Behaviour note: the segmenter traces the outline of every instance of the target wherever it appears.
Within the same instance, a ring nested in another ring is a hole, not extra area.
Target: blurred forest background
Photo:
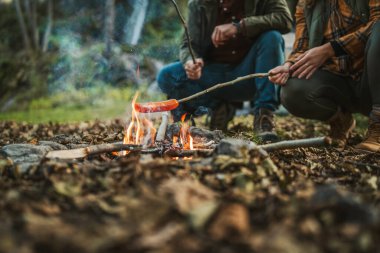
[[[0,119],[36,121],[77,121],[101,117],[109,118],[122,114],[129,105],[131,97],[138,88],[144,95],[157,93],[154,83],[155,75],[164,63],[175,60],[178,54],[178,45],[181,38],[182,28],[172,3],[168,0],[55,0],[0,0]],[[187,0],[177,0],[181,10],[186,14]]]
[[[156,100],[159,93],[154,82],[157,71],[166,63],[178,59],[178,47],[183,31],[174,7],[169,0],[5,0],[0,0],[0,120],[24,120],[34,122],[57,121],[78,121],[97,118],[105,119],[121,115],[129,105],[131,97],[138,88],[142,93],[142,99],[147,99],[154,95]],[[179,7],[186,16],[187,0],[177,0]]]

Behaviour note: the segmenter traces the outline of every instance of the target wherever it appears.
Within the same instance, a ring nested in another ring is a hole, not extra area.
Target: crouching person
[[[285,33],[290,31],[292,24],[292,20],[285,0],[189,0],[188,25],[191,41],[187,41],[185,35],[180,50],[180,62],[173,63],[162,69],[158,76],[158,84],[162,91],[167,94],[169,98],[179,99],[188,96],[217,84],[233,80],[241,76],[259,72],[266,72],[283,62],[284,48],[284,42],[280,33]],[[245,81],[232,86],[221,89],[185,103],[172,112],[175,121],[179,120],[184,113],[193,114],[201,107],[211,108],[212,112],[210,127],[214,129],[226,130],[228,122],[232,119],[235,114],[234,102],[253,101],[255,117],[254,130],[259,134],[274,134],[273,112],[278,104],[274,85],[266,78],[261,79]],[[196,62],[194,63],[189,52],[190,43],[195,53]]]
[[[273,82],[283,86],[281,92],[281,99],[284,106],[293,114],[300,117],[325,121],[330,124],[330,135],[340,147],[344,147],[351,132],[355,126],[355,121],[351,113],[361,113],[370,117],[367,139],[355,147],[359,150],[374,152],[380,152],[380,21],[380,0],[301,0],[297,6],[296,17],[296,38],[293,51],[285,64],[270,71],[274,75],[269,79]]]

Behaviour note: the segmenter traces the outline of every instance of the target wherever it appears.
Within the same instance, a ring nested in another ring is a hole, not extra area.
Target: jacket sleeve
[[[296,22],[295,39],[292,52],[289,56],[287,61],[290,62],[294,63],[298,57],[309,49],[309,38],[305,15],[304,10],[305,0],[300,0],[297,6],[295,16]]]
[[[380,20],[380,0],[370,0],[369,4],[370,6],[370,18],[368,23],[364,24],[359,29],[340,38],[335,41],[342,47],[345,52],[351,56],[358,57],[363,54],[364,51],[373,26],[375,22]]]
[[[292,18],[286,2],[285,0],[268,0],[265,6],[264,14],[259,16],[253,16],[247,17],[243,19],[244,31],[248,37],[256,37],[262,33],[269,30],[277,30],[283,33],[287,33],[291,31],[292,27]]]
[[[201,33],[200,15],[199,6],[196,2],[196,0],[190,0],[188,4],[188,16],[187,25],[191,42],[191,43],[195,58],[200,58],[200,54],[201,48],[199,42],[199,40]],[[190,54],[188,41],[185,32],[183,35],[182,42],[180,48],[180,61],[184,64],[189,60],[193,59],[192,58]]]

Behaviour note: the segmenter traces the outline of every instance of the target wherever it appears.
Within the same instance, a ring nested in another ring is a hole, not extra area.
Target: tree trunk
[[[42,51],[45,52],[47,51],[50,37],[53,24],[53,2],[52,0],[48,0],[47,11],[48,19],[46,29],[44,35],[43,43],[42,47]]]
[[[115,13],[115,0],[106,0],[105,13],[105,45],[106,47],[105,54],[108,59],[111,56],[112,52],[112,46],[114,37],[114,33]]]
[[[30,40],[25,22],[22,9],[21,10],[20,0],[15,0],[15,7],[17,15],[18,22],[19,22],[21,30],[25,48],[28,52],[31,52],[31,45]]]
[[[140,37],[142,32],[145,19],[148,8],[149,2],[148,0],[132,0],[132,6],[133,10],[125,26],[124,27],[125,38],[124,42],[128,44],[135,45],[138,43]]]
[[[38,17],[37,10],[38,0],[32,0],[32,35],[34,40],[35,48],[38,50],[40,47],[39,32],[37,22],[37,15]]]

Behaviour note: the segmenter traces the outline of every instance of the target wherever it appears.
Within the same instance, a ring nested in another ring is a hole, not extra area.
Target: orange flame
[[[182,124],[181,124],[179,140],[181,145],[182,145],[182,148],[186,150],[193,150],[194,148],[193,143],[193,139],[190,134],[189,129],[190,128],[187,122],[185,122],[186,116],[188,114],[185,114],[181,116],[181,120]],[[178,143],[178,139],[177,137],[173,137],[173,145],[177,144]]]
[[[145,118],[141,118],[139,114],[135,109],[135,104],[139,94],[137,92],[134,97],[132,101],[132,112],[131,121],[125,131],[123,141],[124,144],[147,144],[150,140],[153,144],[156,133],[156,129],[154,127],[152,122]],[[130,152],[123,151],[120,155],[126,155]]]

